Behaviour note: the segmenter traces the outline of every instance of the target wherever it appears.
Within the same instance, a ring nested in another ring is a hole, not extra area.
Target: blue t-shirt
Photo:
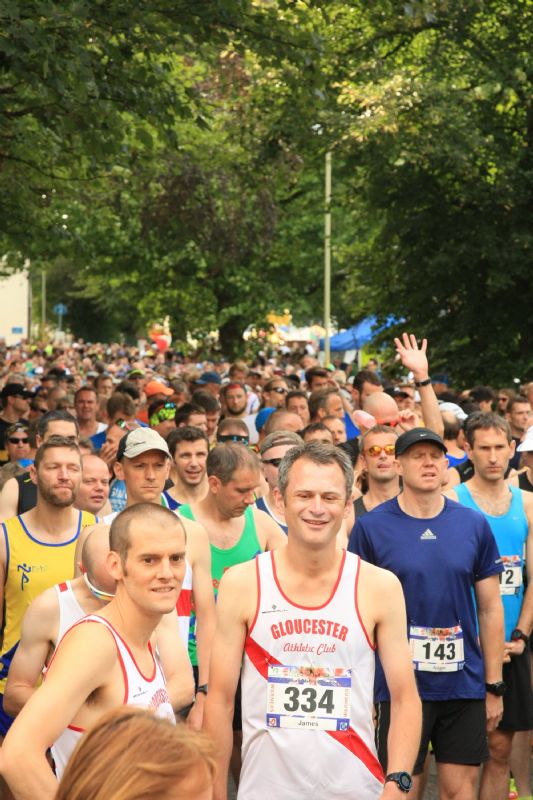
[[[483,514],[491,529],[503,560],[503,572],[500,579],[500,591],[504,610],[505,624],[505,641],[510,641],[511,632],[516,629],[522,605],[524,593],[523,576],[524,570],[526,542],[528,534],[528,523],[524,508],[521,490],[515,487],[509,486],[511,497],[511,503],[506,515],[493,516],[486,513],[477,505],[473,498],[467,483],[462,483],[454,488],[460,503]]]
[[[390,570],[398,577],[402,585],[406,602],[408,631],[416,640],[417,629],[462,629],[464,660],[456,671],[415,671],[419,693],[423,700],[484,699],[485,695],[484,667],[476,629],[476,615],[472,588],[476,582],[502,572],[501,560],[494,537],[483,515],[446,498],[442,512],[434,518],[416,518],[403,513],[396,497],[361,517],[351,534],[348,549],[374,565]],[[375,698],[377,702],[389,700],[389,694],[381,665],[376,658]]]
[[[113,512],[120,512],[126,508],[127,502],[127,492],[126,485],[124,480],[115,478],[111,484],[109,496],[109,501]]]

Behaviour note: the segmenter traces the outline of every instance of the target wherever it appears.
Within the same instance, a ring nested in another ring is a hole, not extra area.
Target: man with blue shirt
[[[447,467],[444,441],[430,428],[416,428],[402,434],[396,441],[395,452],[398,471],[403,483],[403,492],[360,518],[350,538],[349,549],[371,563],[394,572],[402,584],[407,606],[408,632],[418,689],[423,703],[423,728],[421,745],[414,771],[414,799],[419,797],[420,779],[430,740],[437,760],[441,800],[474,800],[479,766],[488,759],[487,731],[496,728],[502,716],[502,688],[503,611],[499,593],[498,577],[502,570],[501,561],[494,537],[483,515],[444,497],[441,490]],[[375,694],[378,721],[376,735],[380,759],[386,768],[386,747],[390,716],[390,700],[382,669],[377,664]]]
[[[503,563],[500,588],[505,620],[505,642],[503,674],[506,690],[503,698],[504,712],[499,727],[489,734],[490,761],[484,767],[480,790],[480,800],[507,800],[511,748],[515,731],[530,731],[533,727],[533,696],[530,673],[529,638],[533,622],[533,588],[531,566],[533,555],[533,496],[505,482],[505,474],[514,449],[511,430],[507,421],[493,413],[475,412],[469,419],[466,426],[466,451],[474,466],[475,473],[473,478],[449,491],[448,496],[483,514],[495,537]],[[526,767],[519,789],[521,795],[530,796],[529,771]],[[528,588],[524,592],[524,556],[528,579]]]

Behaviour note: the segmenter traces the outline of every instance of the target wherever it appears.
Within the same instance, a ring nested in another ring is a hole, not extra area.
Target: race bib
[[[464,643],[462,627],[458,625],[450,628],[410,627],[409,638],[413,663],[416,670],[432,672],[452,672],[461,670],[464,666]]]
[[[523,561],[521,557],[517,555],[508,555],[501,558],[504,571],[499,575],[500,587],[500,595],[517,595],[523,583]]]
[[[268,728],[285,728],[306,730],[347,731],[350,724],[351,670],[320,667],[270,665],[268,669],[266,724]]]

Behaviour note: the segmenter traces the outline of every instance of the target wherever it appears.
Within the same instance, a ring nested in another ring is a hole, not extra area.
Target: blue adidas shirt
[[[407,611],[408,633],[414,642],[422,629],[452,629],[458,632],[465,659],[457,659],[456,671],[426,671],[418,667],[415,671],[419,693],[423,700],[479,699],[485,698],[484,668],[476,628],[476,615],[472,589],[475,583],[502,572],[501,560],[494,537],[483,515],[446,498],[443,510],[435,518],[416,518],[403,513],[395,497],[361,517],[351,534],[348,549],[374,565],[390,570],[398,577],[403,587]],[[440,668],[451,666],[446,659],[455,654],[457,642],[445,643],[441,648],[437,639],[431,652]],[[375,698],[377,702],[389,700],[389,694],[381,665],[376,658]],[[421,638],[418,643],[422,653],[425,639]]]

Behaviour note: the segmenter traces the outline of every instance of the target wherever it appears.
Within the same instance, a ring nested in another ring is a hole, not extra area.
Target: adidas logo
[[[426,540],[435,540],[438,538],[437,537],[429,528],[425,530],[423,534],[421,534],[420,539],[421,541]]]

